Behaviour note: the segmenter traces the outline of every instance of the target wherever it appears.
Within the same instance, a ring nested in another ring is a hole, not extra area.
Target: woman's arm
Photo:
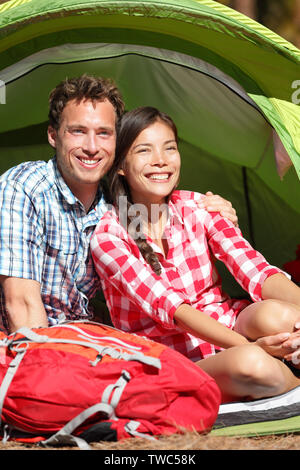
[[[141,255],[134,241],[129,238],[125,239],[127,235],[115,225],[115,221],[110,219],[106,225],[102,219],[91,240],[91,249],[96,269],[104,287],[104,292],[111,306],[120,304],[119,294],[123,298],[128,300],[136,307],[137,311],[152,318],[153,326],[157,324],[169,329],[175,329],[189,332],[202,340],[223,348],[249,343],[246,338],[228,328],[207,315],[191,306],[186,295],[173,288],[171,284],[154,273],[151,268],[142,261]],[[130,315],[124,313],[125,322],[130,323]]]
[[[300,363],[300,288],[283,274],[275,274],[275,275],[268,277],[265,281],[262,287],[262,295],[263,299],[273,299],[282,301],[293,304],[299,307],[299,320],[294,324],[295,332],[291,333],[286,341],[282,343],[282,348],[289,352],[284,357],[287,361],[291,361],[294,365],[298,366]]]
[[[159,277],[141,260],[141,256],[135,242],[127,237],[126,232],[112,219],[108,219],[107,213],[98,226],[91,241],[91,249],[96,269],[101,279],[107,302],[119,306],[121,299],[126,299],[137,307],[137,312],[152,318],[154,335],[157,336],[162,331],[155,328],[155,324],[168,329],[176,329],[188,332],[201,339],[222,348],[226,348],[249,343],[246,338],[228,328],[206,314],[192,307],[185,296]],[[124,321],[129,329],[132,314],[135,328],[138,320],[129,309],[130,315],[125,312]],[[271,337],[269,341],[274,341]]]
[[[174,314],[175,323],[184,330],[201,339],[209,343],[222,348],[227,349],[227,348],[244,344],[249,344],[249,341],[245,337],[223,325],[213,318],[202,312],[195,309],[187,304],[181,304],[176,310]]]
[[[255,341],[250,342],[243,336],[233,330],[231,330],[202,312],[194,309],[185,303],[179,306],[174,315],[175,323],[184,330],[201,339],[222,348],[227,349],[231,347],[238,346],[245,344],[250,344],[259,346],[272,355],[277,356],[289,334],[285,333],[281,333],[260,338]],[[296,336],[294,341],[300,351],[300,338]],[[294,351],[293,356],[298,358],[298,351]],[[286,360],[291,360],[287,356]],[[299,362],[295,362],[295,364],[300,363],[300,359]]]
[[[250,294],[252,301],[262,301],[262,286],[267,278],[276,274],[282,273],[282,270],[269,264],[262,254],[255,250],[250,244],[242,235],[240,230],[216,212],[211,214],[207,212],[204,214],[199,212],[198,217],[203,217],[200,221],[205,227],[209,246],[213,254],[218,260],[222,261],[243,289]]]
[[[136,315],[145,315],[153,319],[153,327],[156,324],[168,329],[175,329],[173,314],[177,307],[188,300],[185,294],[173,288],[168,281],[156,275],[150,266],[145,263],[135,242],[117,222],[107,213],[99,223],[91,240],[90,246],[95,268],[100,279],[107,304],[111,307],[111,314],[113,315],[114,306],[121,305],[123,314],[122,320],[130,326],[131,321],[139,322]],[[125,313],[128,304],[136,306],[136,314]],[[123,303],[120,299],[126,299]]]
[[[279,300],[294,304],[300,306],[300,288],[293,282],[289,279],[283,274],[279,273],[271,276],[267,278],[264,282],[262,286],[262,297],[264,300],[271,299]]]

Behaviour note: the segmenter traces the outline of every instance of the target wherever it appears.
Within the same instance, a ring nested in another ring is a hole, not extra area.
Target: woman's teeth
[[[169,174],[153,174],[148,177],[151,179],[160,180],[164,180],[169,178]]]

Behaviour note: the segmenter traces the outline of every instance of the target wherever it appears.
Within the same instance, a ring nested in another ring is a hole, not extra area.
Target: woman
[[[142,107],[127,113],[121,121],[115,161],[109,175],[111,196],[116,209],[106,213],[97,227],[91,242],[92,253],[114,325],[120,329],[145,336],[174,348],[194,361],[198,361],[201,368],[214,377],[223,394],[223,401],[260,398],[280,394],[300,385],[300,381],[279,357],[292,358],[293,348],[284,348],[285,340],[294,338],[300,317],[300,289],[287,278],[279,269],[272,266],[244,240],[238,228],[217,213],[210,213],[198,205],[202,195],[192,192],[175,190],[180,177],[180,157],[177,145],[177,131],[172,119],[154,108]],[[249,293],[253,301],[231,299],[222,291],[220,279],[214,264],[214,257],[223,261],[238,281]]]

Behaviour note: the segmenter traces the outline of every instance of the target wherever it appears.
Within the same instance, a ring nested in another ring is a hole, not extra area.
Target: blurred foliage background
[[[226,5],[254,19],[275,32],[298,47],[300,49],[300,0],[218,0],[218,3]]]

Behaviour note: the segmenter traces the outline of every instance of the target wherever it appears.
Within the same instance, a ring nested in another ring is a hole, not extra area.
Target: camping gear
[[[24,327],[8,336],[0,332],[0,416],[1,430],[5,441],[10,437],[26,442],[40,441],[45,445],[76,445],[83,449],[89,448],[87,442],[103,440],[118,440],[136,436],[146,437],[192,430],[202,432],[210,430],[217,416],[221,398],[221,393],[215,381],[191,361],[172,349],[139,336],[122,332],[114,328],[91,322],[78,321],[62,323],[48,328],[29,329]]]
[[[244,236],[273,264],[282,267],[284,263],[293,260],[296,248],[300,241],[300,184],[300,133],[300,76],[299,72],[300,50],[260,24],[229,8],[209,0],[175,0],[171,2],[158,0],[63,0],[12,0],[0,5],[0,117],[0,173],[23,161],[50,158],[54,150],[46,143],[46,135],[49,91],[62,79],[84,73],[97,74],[115,79],[122,93],[128,110],[140,105],[153,105],[171,115],[178,126],[182,159],[182,172],[180,188],[202,192],[210,190],[230,200],[237,211]],[[232,296],[243,295],[238,285],[221,265],[219,269],[224,281],[224,287]]]
[[[246,402],[233,402],[220,405],[218,416],[211,434],[215,435],[252,437],[270,434],[285,434],[295,432],[300,432],[300,386],[290,391],[279,396]]]

